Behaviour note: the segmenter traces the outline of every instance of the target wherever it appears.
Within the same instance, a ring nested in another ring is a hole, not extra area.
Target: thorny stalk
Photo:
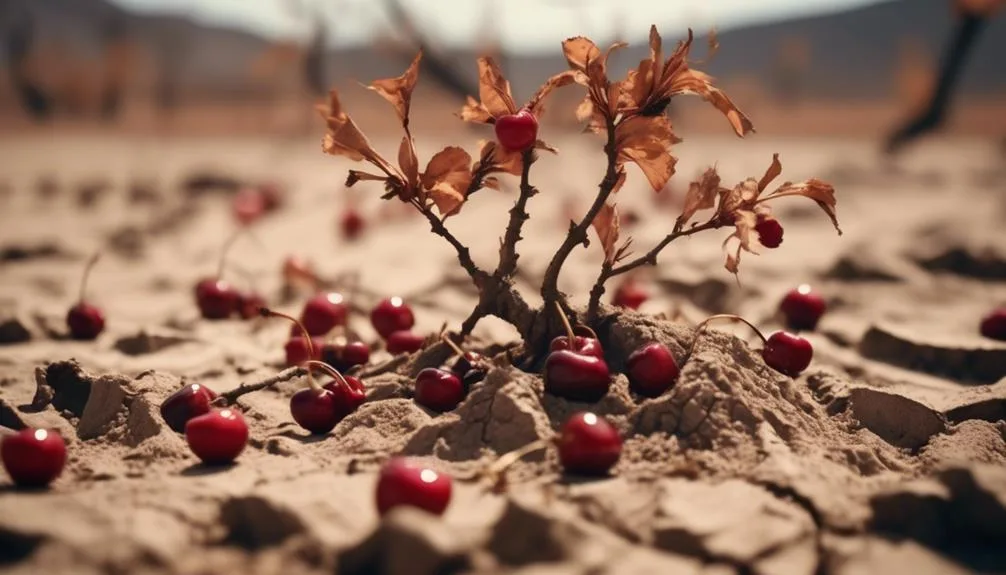
[[[695,225],[685,230],[680,224],[675,226],[674,230],[660,241],[649,251],[629,261],[616,265],[617,262],[605,261],[595,283],[590,292],[590,298],[588,306],[588,317],[594,319],[599,311],[600,299],[605,292],[605,285],[608,280],[631,271],[644,265],[656,266],[659,253],[672,242],[679,238],[688,236],[706,230],[720,228],[722,224],[719,218],[715,217],[704,223]]]
[[[563,296],[558,289],[558,281],[562,266],[570,254],[576,246],[587,242],[587,232],[595,218],[607,201],[619,178],[617,163],[618,155],[615,138],[616,121],[612,118],[606,118],[607,141],[604,147],[607,159],[607,166],[605,176],[600,184],[598,193],[592,205],[579,223],[571,226],[564,241],[547,267],[542,284],[541,293],[544,300],[544,309],[548,308],[558,301],[564,307],[568,307]]]
[[[509,213],[509,220],[504,237],[501,244],[499,264],[494,275],[497,280],[507,280],[512,277],[516,270],[519,256],[516,250],[517,243],[522,239],[521,234],[523,225],[530,217],[526,210],[529,199],[537,194],[537,189],[530,184],[529,177],[531,166],[536,159],[534,148],[523,151],[522,158],[523,165],[521,175],[519,196]]]

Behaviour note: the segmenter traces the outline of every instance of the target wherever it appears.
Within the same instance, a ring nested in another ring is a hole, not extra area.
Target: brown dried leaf
[[[676,75],[671,82],[669,92],[670,96],[681,94],[694,94],[700,96],[719,110],[727,118],[737,135],[742,137],[747,134],[754,131],[753,125],[749,118],[721,91],[712,85],[712,78],[706,74],[695,70],[690,70],[686,67]]]
[[[479,102],[470,96],[467,96],[467,102],[462,108],[458,115],[464,121],[474,123],[493,123],[494,119],[491,113]]]
[[[468,153],[459,147],[447,147],[436,154],[431,158],[422,176],[422,185],[428,192],[440,212],[445,218],[458,212],[466,199],[466,195],[473,177],[470,167],[473,160]]]
[[[836,207],[837,202],[835,198],[833,186],[815,178],[797,184],[787,182],[773,192],[759,199],[759,202],[786,196],[803,196],[815,201],[828,216],[839,235],[843,233],[837,220]]]
[[[482,57],[478,59],[479,78],[480,82],[479,91],[482,106],[486,109],[491,116],[498,117],[509,114],[517,113],[517,107],[511,94],[510,85],[503,75],[499,67],[491,57]]]
[[[377,175],[366,172],[351,169],[348,173],[346,182],[345,183],[346,187],[351,187],[360,181],[387,181],[389,176],[381,175]]]
[[[751,253],[758,253],[752,249],[752,238],[757,236],[754,230],[757,221],[757,217],[754,212],[746,210],[741,210],[734,213],[735,232],[724,241],[724,249],[732,239],[736,238],[738,244],[734,253],[727,252],[727,257],[725,265],[726,269],[735,275],[738,274],[741,255],[742,250]]]
[[[400,144],[398,155],[398,162],[408,188],[414,190],[418,187],[419,179],[419,173],[418,160],[411,135],[407,131]],[[402,198],[407,200],[410,198]]]
[[[412,94],[418,78],[419,66],[422,56],[422,51],[419,51],[407,70],[401,76],[394,78],[377,80],[371,83],[368,88],[374,91],[391,103],[404,126],[408,127],[408,120]]]
[[[611,204],[604,204],[593,220],[592,226],[597,233],[602,245],[605,257],[605,261],[609,263],[614,263],[617,254],[616,245],[619,239],[620,231],[620,224],[618,212],[616,206]]]
[[[577,74],[573,71],[566,71],[551,77],[539,87],[538,91],[534,94],[528,102],[526,107],[531,113],[540,118],[543,114],[544,110],[542,105],[544,100],[553,90],[570,84],[574,82]]]
[[[328,154],[345,156],[355,161],[366,160],[378,167],[388,175],[393,176],[394,172],[390,165],[374,150],[365,136],[355,124],[351,118],[343,109],[336,90],[331,90],[329,94],[329,103],[327,108],[323,109],[328,130],[323,139],[323,151]]]
[[[646,117],[642,116],[633,116],[619,124],[616,129],[616,145],[619,152],[619,162],[631,161],[637,164],[647,178],[652,188],[658,191],[665,186],[674,173],[675,158],[671,154],[671,145],[679,141],[673,133],[669,119],[665,116]]]
[[[507,173],[519,176],[522,172],[523,163],[521,151],[509,150],[502,146],[496,146],[493,155],[491,171]]]
[[[541,140],[536,140],[534,145],[534,149],[538,149],[545,150],[553,154],[558,154],[558,150]]]
[[[681,214],[678,219],[679,225],[683,226],[700,210],[713,208],[717,197],[720,191],[720,177],[714,167],[709,167],[699,180],[690,184],[684,202]]]
[[[594,42],[587,38],[583,37],[575,37],[564,40],[562,44],[564,55],[570,67],[575,70],[586,72],[589,63],[596,60],[602,55]]]
[[[782,173],[782,166],[779,157],[779,153],[774,153],[772,162],[766,172],[758,183],[758,191],[763,192],[772,181]]]

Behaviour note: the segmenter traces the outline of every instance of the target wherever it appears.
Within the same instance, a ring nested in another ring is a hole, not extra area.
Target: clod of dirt
[[[404,450],[408,454],[432,454],[449,461],[479,459],[487,449],[502,454],[552,434],[552,424],[542,404],[543,389],[541,379],[512,368],[497,368],[490,370],[483,382],[473,386],[468,396],[455,411],[438,416],[411,437]]]
[[[31,340],[32,336],[30,331],[23,320],[12,313],[11,310],[0,310],[0,345],[8,345],[22,343]]]
[[[36,259],[66,259],[70,256],[60,244],[50,241],[45,241],[33,244],[8,244],[0,248],[0,263],[31,260]]]
[[[965,465],[971,463],[982,463],[1006,466],[1006,422],[991,423],[979,420],[963,422],[950,428],[947,433],[933,437],[928,444],[919,454],[924,467],[929,469],[943,467],[951,463]]]
[[[87,209],[95,207],[101,200],[111,189],[112,185],[108,180],[98,179],[97,180],[85,181],[79,184],[76,189],[76,200],[77,204],[80,208]]]
[[[929,442],[930,438],[946,430],[945,420],[931,407],[902,395],[890,393],[864,387],[856,387],[849,392],[849,406],[854,417],[864,426],[892,445],[913,450],[918,450]]]
[[[197,196],[211,192],[228,193],[236,192],[243,184],[242,180],[229,174],[213,170],[202,170],[191,173],[180,183],[180,187],[190,196]]]
[[[125,258],[135,260],[140,258],[144,255],[146,248],[146,239],[142,231],[137,227],[133,225],[125,225],[110,233],[106,239],[106,243],[110,251]]]
[[[156,406],[179,385],[177,380],[134,380],[119,374],[92,375],[83,370],[75,360],[53,362],[44,369],[36,369],[36,393],[32,403],[32,409],[40,410],[51,404],[58,411],[68,413],[77,419],[76,426],[78,437],[84,440],[95,439],[101,437],[133,447],[159,434],[163,428]],[[149,381],[155,381],[160,385],[151,385]]]
[[[862,282],[898,282],[919,276],[918,271],[892,254],[887,254],[880,252],[872,245],[861,244],[848,247],[835,261],[824,274],[827,279]]]
[[[895,486],[878,494],[871,499],[873,514],[871,527],[881,532],[912,539],[941,551],[968,566],[986,572],[999,571],[1006,567],[1002,554],[995,552],[1006,538],[1006,500],[1002,495],[1006,486],[1006,470],[1002,466],[972,464],[966,467],[951,467],[942,471],[932,478],[912,481]]]
[[[464,572],[470,565],[469,553],[474,547],[472,539],[459,535],[457,528],[452,528],[439,518],[422,511],[409,508],[399,508],[388,514],[374,532],[358,544],[340,552],[337,558],[338,572],[348,575],[434,575]]]
[[[859,345],[860,352],[866,357],[922,372],[949,377],[962,381],[972,381],[982,383],[993,383],[1006,376],[1006,344],[991,342],[972,345],[958,345],[926,340],[897,327],[877,324],[870,327],[864,335]]]
[[[388,452],[393,453],[403,448],[416,431],[428,426],[431,420],[429,415],[411,399],[389,399],[382,401],[372,402],[368,401],[338,424],[332,433],[337,439],[338,450],[342,453],[362,454]]]
[[[151,333],[145,330],[142,330],[135,335],[125,336],[117,340],[114,345],[117,350],[125,354],[134,356],[139,355],[155,353],[160,351],[178,345],[195,341],[189,338],[166,334]]]
[[[991,280],[1006,280],[1006,251],[1002,247],[998,237],[989,239],[987,243],[968,239],[958,239],[954,241],[932,241],[931,245],[923,244],[908,254],[911,259],[924,269],[935,272],[946,272],[962,276]]]
[[[749,567],[752,573],[775,573],[784,565],[787,573],[812,575],[817,567],[816,528],[812,517],[797,505],[780,500],[763,488],[738,480],[729,480],[719,484],[673,479],[660,482],[656,515],[653,522],[653,541],[658,548],[693,557]]]

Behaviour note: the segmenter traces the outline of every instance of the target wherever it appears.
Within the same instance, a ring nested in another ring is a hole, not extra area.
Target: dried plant
[[[626,164],[635,164],[656,193],[664,189],[676,170],[672,146],[679,141],[665,112],[673,97],[686,94],[698,95],[723,113],[737,136],[754,131],[750,121],[707,75],[690,67],[688,58],[693,39],[691,32],[665,60],[660,34],[652,27],[649,39],[650,54],[622,80],[609,79],[607,64],[609,55],[626,44],[618,42],[602,52],[590,39],[579,37],[564,40],[562,48],[570,69],[549,78],[523,107],[518,107],[511,94],[509,83],[491,57],[479,58],[479,100],[470,97],[458,114],[464,121],[491,125],[519,114],[541,117],[545,98],[557,88],[577,84],[587,91],[575,114],[586,125],[586,131],[603,136],[606,169],[590,207],[580,220],[571,222],[567,234],[548,265],[540,288],[544,307],[533,309],[514,287],[513,277],[517,269],[517,248],[530,199],[538,192],[528,179],[539,150],[556,151],[536,137],[523,149],[509,149],[497,141],[482,142],[477,161],[459,147],[447,147],[433,156],[421,172],[409,126],[410,97],[417,82],[421,53],[401,77],[375,81],[369,87],[392,104],[405,130],[395,165],[377,152],[340,104],[337,92],[331,91],[328,105],[319,108],[329,127],[323,142],[324,152],[372,164],[380,173],[349,170],[348,187],[362,181],[381,181],[386,192],[383,197],[409,203],[428,219],[433,232],[449,241],[480,293],[478,304],[461,328],[468,334],[482,317],[493,314],[518,328],[532,357],[560,327],[555,305],[576,316],[565,294],[558,290],[559,275],[569,254],[578,246],[588,244],[589,229],[596,231],[605,257],[591,294],[586,321],[596,322],[606,281],[643,265],[655,265],[660,252],[675,239],[707,230],[730,227],[735,231],[725,240],[727,270],[738,274],[741,251],[756,253],[759,219],[774,219],[768,203],[784,196],[805,196],[817,202],[838,228],[833,187],[817,179],[795,184],[788,182],[766,194],[765,189],[782,171],[777,155],[762,179],[749,178],[732,188],[721,187],[719,175],[711,168],[689,187],[682,212],[668,235],[645,254],[630,257],[631,238],[622,241],[617,196],[627,177]],[[457,214],[479,189],[498,186],[496,174],[520,175],[520,189],[502,239],[498,265],[492,273],[474,264],[468,249],[446,228],[447,217]],[[698,212],[713,209],[711,217],[701,223],[691,221]]]

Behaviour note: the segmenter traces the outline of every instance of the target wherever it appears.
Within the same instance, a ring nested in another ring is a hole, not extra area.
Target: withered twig
[[[499,279],[506,279],[512,277],[516,270],[519,256],[516,250],[516,245],[521,239],[521,233],[523,225],[530,217],[525,208],[530,198],[537,194],[537,190],[529,182],[529,175],[531,166],[536,159],[534,149],[532,148],[523,153],[523,165],[520,184],[520,194],[509,213],[509,220],[500,250],[500,261],[494,276]]]
[[[560,300],[561,296],[558,289],[558,280],[563,265],[574,248],[587,240],[587,232],[596,216],[600,212],[618,181],[618,170],[617,163],[618,153],[615,140],[615,123],[613,119],[609,118],[606,123],[607,133],[607,141],[605,147],[605,151],[607,159],[607,167],[605,175],[599,186],[598,193],[593,203],[580,222],[570,227],[565,239],[546,269],[541,289],[541,294],[544,300],[544,309],[550,309],[554,302]]]
[[[283,382],[289,381],[307,374],[307,370],[301,367],[291,367],[273,376],[254,383],[243,383],[236,388],[220,394],[216,401],[225,402],[224,405],[232,405],[236,402],[238,398],[246,394],[268,388]]]
[[[461,328],[461,336],[465,337],[471,334],[480,319],[482,319],[486,314],[481,304],[478,304],[468,317],[463,321]]]
[[[411,356],[407,354],[402,354],[395,356],[383,363],[369,367],[353,374],[356,377],[362,379],[393,372],[399,367],[407,363]]]
[[[442,237],[452,245],[457,253],[459,262],[476,284],[480,284],[489,277],[489,274],[477,266],[471,257],[470,250],[463,244],[448,229],[443,222],[429,207],[424,205],[417,199],[412,202],[420,213],[426,217],[431,226],[433,233]]]
[[[678,238],[689,236],[702,231],[719,228],[722,224],[719,217],[714,217],[707,222],[684,229],[679,224],[671,233],[666,236],[648,252],[617,266],[613,263],[605,262],[590,293],[590,300],[588,306],[588,316],[593,319],[598,311],[600,299],[605,291],[604,285],[609,279],[633,270],[643,265],[656,265],[658,255],[665,247]]]

